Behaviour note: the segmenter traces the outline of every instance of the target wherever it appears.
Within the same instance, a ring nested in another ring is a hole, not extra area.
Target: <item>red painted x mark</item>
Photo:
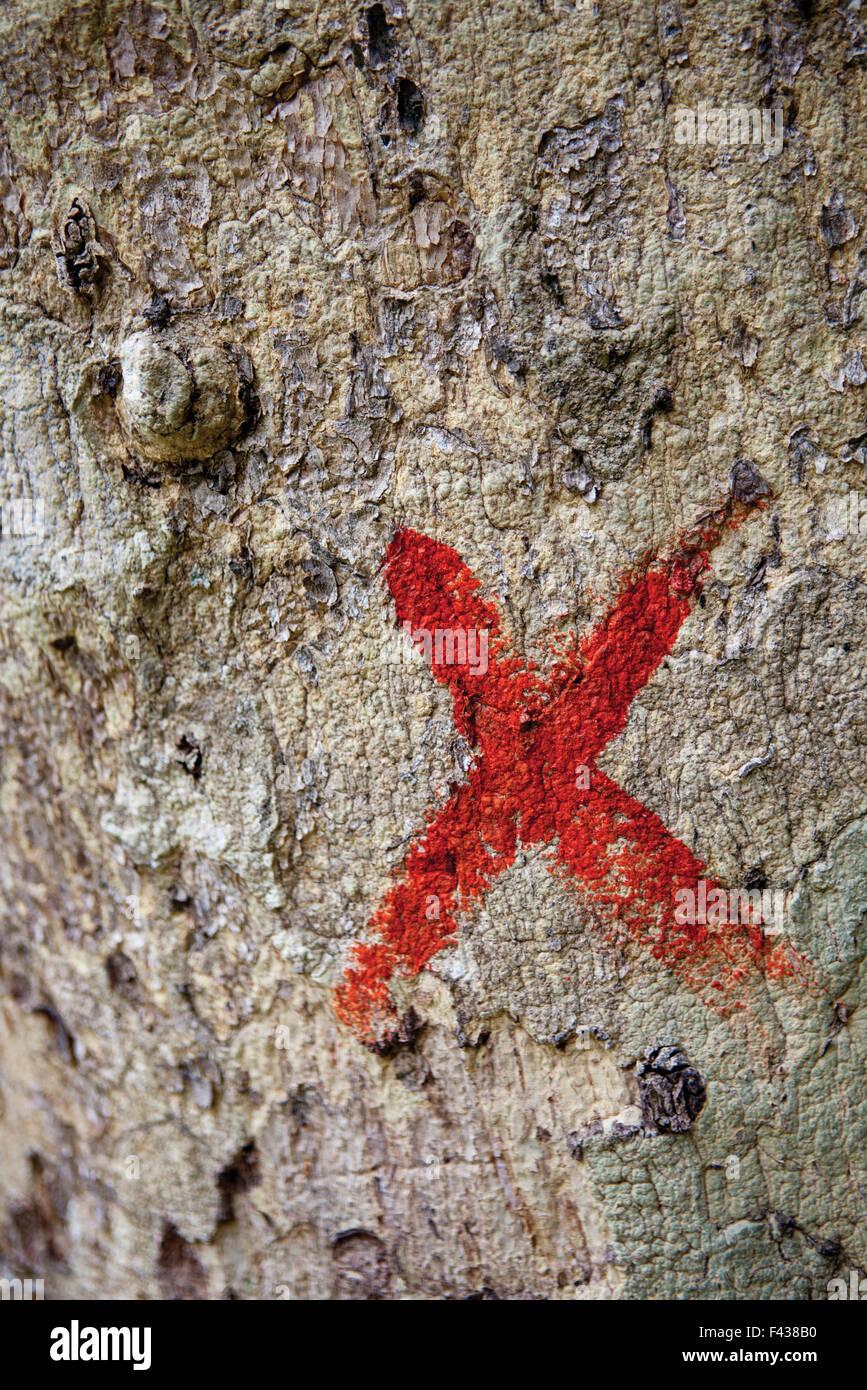
[[[758,924],[710,929],[675,921],[676,892],[683,887],[697,893],[706,866],[670,833],[657,815],[628,794],[595,765],[599,754],[625,727],[631,702],[672,648],[724,526],[738,521],[746,510],[730,500],[665,557],[659,557],[625,585],[617,602],[596,628],[579,643],[554,656],[547,673],[509,652],[496,607],[479,595],[479,583],[455,551],[411,530],[399,530],[386,552],[386,575],[401,625],[411,624],[418,645],[437,630],[488,633],[488,665],[454,664],[454,653],[427,641],[434,676],[451,690],[456,727],[476,752],[470,772],[408,850],[402,871],[369,923],[376,940],[355,945],[335,1000],[338,1014],[368,1045],[381,1046],[394,1031],[398,1019],[388,989],[393,975],[415,976],[444,947],[455,944],[458,913],[483,894],[495,877],[514,862],[519,845],[557,844],[556,865],[576,878],[603,912],[698,990],[719,1001],[730,998],[746,975],[759,968],[781,974],[792,968],[782,942],[771,948]]]

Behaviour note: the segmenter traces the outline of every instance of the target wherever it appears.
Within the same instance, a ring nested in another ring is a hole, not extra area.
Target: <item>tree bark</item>
[[[49,1298],[823,1298],[834,1275],[865,1267],[865,699],[864,144],[860,128],[867,38],[852,7],[781,3],[402,3],[11,0],[0,12],[0,378],[0,720],[0,1277],[44,1277]],[[698,864],[707,884],[778,896],[779,918],[677,935],[670,896]],[[432,645],[450,617],[491,642],[485,672],[459,670]]]

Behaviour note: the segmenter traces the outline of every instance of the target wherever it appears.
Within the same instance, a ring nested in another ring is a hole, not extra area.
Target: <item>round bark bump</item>
[[[241,370],[243,356],[227,346],[197,341],[188,336],[164,336],[144,330],[131,333],[123,343],[119,354],[123,383],[118,400],[119,419],[137,451],[147,458],[171,465],[206,460],[238,438],[251,419],[249,375]]]

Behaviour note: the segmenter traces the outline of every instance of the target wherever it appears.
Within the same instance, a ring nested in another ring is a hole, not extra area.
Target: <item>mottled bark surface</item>
[[[47,1296],[306,1298],[823,1298],[832,1275],[867,1266],[865,1243],[865,626],[864,87],[867,35],[856,5],[673,3],[402,3],[12,0],[0,12],[0,516],[0,1275],[45,1277]],[[598,765],[728,885],[785,892],[784,949],[810,968],[753,977],[721,1008],[607,917],[595,895],[551,868],[557,845],[530,844],[462,914],[458,941],[393,991],[412,1023],[391,1049],[367,1050],[335,1016],[333,989],[426,818],[469,774],[475,752],[457,730],[448,690],[407,653],[381,563],[400,526],[454,548],[498,606],[512,649],[547,669],[554,635],[589,631],[612,606],[625,575],[758,477],[764,505],[713,549],[701,596]],[[678,139],[678,113],[701,107],[778,112],[781,146]]]

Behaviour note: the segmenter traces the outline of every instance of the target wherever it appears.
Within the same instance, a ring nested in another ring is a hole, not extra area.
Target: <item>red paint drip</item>
[[[456,941],[458,912],[481,898],[497,875],[514,862],[518,846],[559,842],[555,869],[579,882],[609,918],[702,994],[707,989],[727,998],[759,969],[778,975],[791,973],[791,960],[780,943],[774,949],[762,940],[760,925],[713,928],[677,924],[674,916],[677,889],[697,891],[706,866],[669,832],[658,816],[627,794],[594,765],[602,749],[624,729],[632,700],[672,648],[708,565],[708,551],[743,512],[730,502],[666,558],[655,561],[625,584],[613,609],[579,645],[567,642],[547,674],[509,652],[496,608],[480,596],[478,582],[455,551],[409,529],[398,532],[387,551],[385,569],[400,623],[422,631],[473,629],[489,633],[488,664],[485,674],[432,657],[433,675],[451,690],[456,727],[477,752],[468,776],[439,811],[429,813],[427,828],[408,850],[400,880],[394,883],[369,924],[376,940],[352,947],[350,963],[335,996],[337,1015],[369,1044],[387,1037],[397,1021],[388,985],[395,973],[411,977],[423,969],[437,952]],[[589,787],[578,773],[580,766],[589,769]]]

